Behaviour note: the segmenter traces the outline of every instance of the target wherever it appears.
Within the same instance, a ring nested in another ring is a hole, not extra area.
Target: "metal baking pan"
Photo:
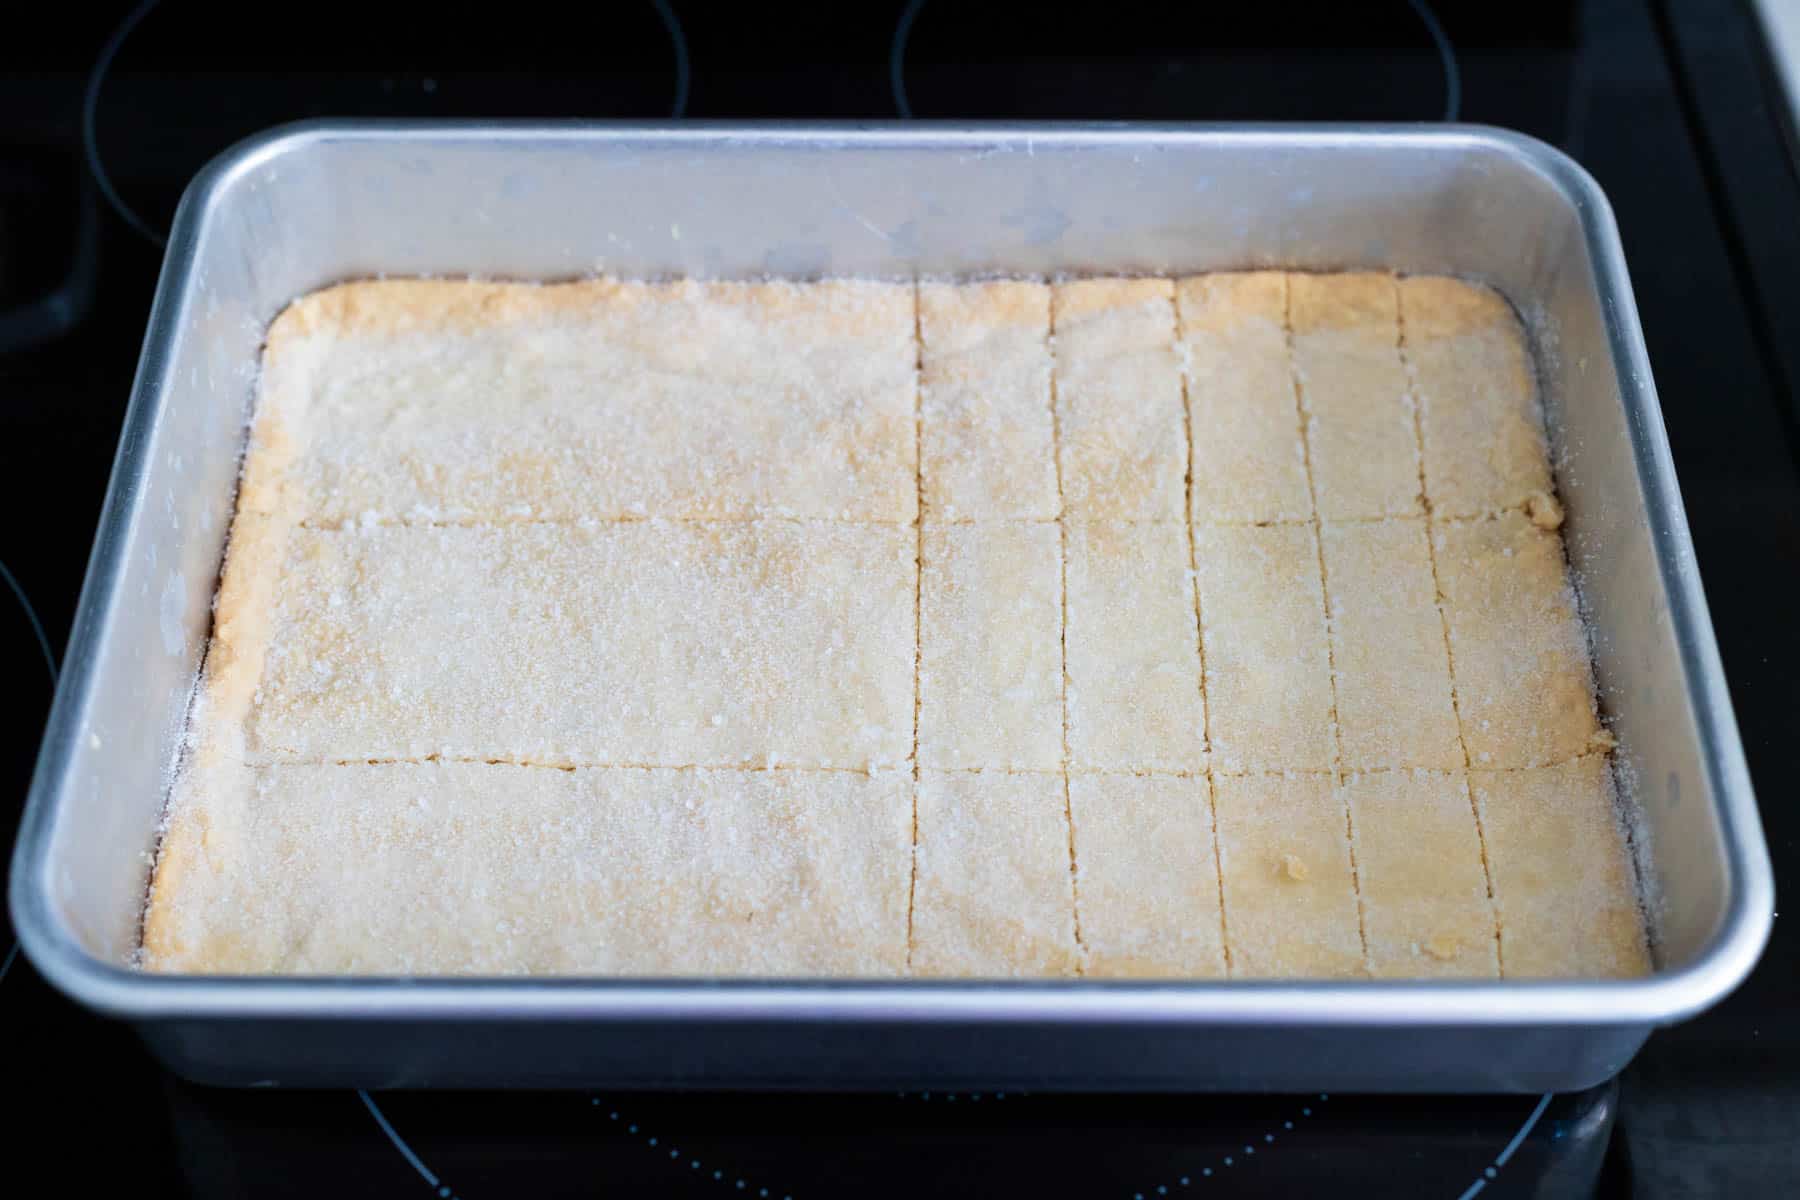
[[[1554,148],[1508,132],[1468,127],[426,124],[329,122],[284,127],[231,149],[196,178],[179,208],[84,589],[15,856],[10,905],[27,954],[52,983],[82,1003],[133,1022],[163,1061],[192,1080],[236,1085],[519,1085],[1542,1091],[1584,1088],[1621,1070],[1654,1028],[1706,1008],[1743,979],[1763,946],[1772,916],[1771,876],[1612,216],[1593,180]],[[374,274],[808,276],[1187,272],[1254,265],[1456,273],[1492,282],[1519,306],[1536,341],[1573,562],[1596,631],[1597,673],[1641,812],[1636,845],[1654,891],[1655,975],[1611,982],[807,982],[161,977],[132,970],[147,873],[181,726],[204,646],[263,331],[288,300],[330,282]]]

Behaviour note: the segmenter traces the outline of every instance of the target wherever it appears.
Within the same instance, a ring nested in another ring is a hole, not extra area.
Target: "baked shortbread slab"
[[[1205,722],[1196,617],[1186,538],[1181,524],[1106,522],[1072,525],[1066,536],[1067,618],[1065,637],[1068,696],[1068,761],[1071,769],[1197,771],[1205,768]]]
[[[919,289],[921,485],[924,507],[936,521],[970,521],[1008,518],[1054,520],[1060,512],[1051,388],[1050,286],[1033,281],[995,281],[973,284],[924,283]]]
[[[1453,690],[1426,529],[1422,520],[1398,519],[1392,521],[1327,524],[1320,530],[1331,613],[1332,650],[1343,765],[1350,770],[1372,767],[1460,768],[1465,762],[1452,695]]]
[[[144,960],[152,970],[209,973],[378,974],[897,975],[904,970],[912,784],[904,773],[600,769],[557,770],[509,764],[425,763],[223,766],[206,773],[171,812],[145,931]]]
[[[909,286],[851,280],[809,284],[592,281],[553,285],[386,279],[326,289],[291,304],[270,329],[240,508],[285,512],[310,524],[779,516],[906,523],[916,514],[914,310]]]
[[[1227,953],[1233,978],[1333,978],[1366,976],[1356,888],[1344,804],[1329,773],[1214,775],[1213,786],[1217,820]]]
[[[1316,531],[1308,525],[1281,525],[1196,527],[1194,534],[1212,753],[1218,767],[1227,772],[1329,769],[1336,765],[1331,668]]]
[[[1063,626],[1060,551],[1057,526],[1046,523],[927,524],[923,532],[919,682],[918,758],[924,767],[1061,770],[1063,758]]]
[[[1488,890],[1479,829],[1463,771],[1391,770],[1350,776],[1342,786],[1353,832],[1353,846],[1364,915],[1366,955],[1370,973],[1379,977],[1497,977],[1496,918]]]
[[[247,715],[245,756],[254,762],[443,758],[525,762],[549,766],[808,766],[864,768],[898,765],[910,757],[913,719],[913,531],[893,526],[767,522],[701,523],[648,521],[615,523],[292,529],[281,562],[282,585],[265,611],[267,651]]]
[[[1443,517],[1479,516],[1523,506],[1536,497],[1548,497],[1552,486],[1533,365],[1519,323],[1510,306],[1496,292],[1444,277],[1412,277],[1399,280],[1400,311],[1406,355],[1413,372],[1422,433],[1424,481],[1436,515]]]
[[[1471,785],[1485,831],[1499,921],[1503,971],[1510,977],[1629,976],[1646,974],[1650,968],[1628,852],[1615,819],[1615,782],[1603,755],[1590,755],[1556,766],[1519,771],[1472,771]]]
[[[1422,512],[1418,447],[1408,380],[1400,352],[1397,290],[1393,276],[1381,273],[1290,275],[1289,321],[1293,347],[1293,366],[1306,423],[1309,459],[1319,517],[1326,520],[1412,516]]]
[[[1064,782],[1060,775],[1044,773],[946,772],[923,770],[917,788],[916,872],[912,913],[912,972],[929,976],[1033,976],[1075,974],[1080,966]]]
[[[1199,776],[1075,775],[1068,780],[1077,867],[1077,907],[1087,975],[1127,977],[1215,977],[1225,975],[1219,889],[1215,863],[1212,807],[1207,779]]]
[[[1287,332],[1288,274],[1273,271],[1203,275],[1180,280],[1176,290],[1191,419],[1192,521],[1245,523],[1306,520],[1312,515],[1305,450]]]
[[[1472,768],[1527,767],[1556,764],[1611,744],[1597,722],[1587,644],[1565,568],[1561,540],[1555,532],[1537,527],[1524,514],[1509,511],[1491,519],[1450,522],[1434,528],[1437,567],[1457,684],[1457,695]]]
[[[1253,271],[1187,277],[960,283],[492,283],[402,280],[347,284],[298,300],[272,326],[203,676],[150,890],[143,961],[152,970],[256,973],[1309,978],[1633,975],[1650,969],[1632,862],[1563,542],[1527,344],[1499,295],[1456,279]]]
[[[1182,521],[1186,502],[1187,441],[1180,361],[1176,350],[1174,293],[1171,281],[1155,279],[1096,279],[1057,284],[1052,297],[1052,325],[1061,489],[1066,510],[1077,519]]]

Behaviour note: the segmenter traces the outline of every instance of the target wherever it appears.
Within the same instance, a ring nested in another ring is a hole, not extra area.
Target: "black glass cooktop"
[[[629,0],[571,8],[532,0],[483,5],[324,0],[279,9],[193,0],[39,11],[32,36],[0,36],[0,674],[16,716],[0,746],[0,813],[17,813],[79,586],[173,208],[192,172],[241,135],[304,116],[957,117],[1473,121],[1513,127],[1565,148],[1595,174],[1615,205],[1779,883],[1800,883],[1800,825],[1785,764],[1800,723],[1800,491],[1795,460],[1800,372],[1800,191],[1754,21],[1735,4],[1688,0],[1521,0],[1505,5],[1400,0],[1171,5],[1131,0],[1077,6],[1019,0],[818,5]],[[465,1197],[594,1195],[749,1196],[1175,1196],[1345,1193],[1439,1197],[1792,1195],[1800,1181],[1800,942],[1780,920],[1761,968],[1719,1009],[1657,1036],[1619,1080],[1583,1094],[1551,1097],[1071,1096],[1026,1093],[736,1096],[719,1094],[220,1092],[188,1086],[158,1069],[128,1032],[65,1003],[17,956],[0,969],[0,1079],[13,1107],[3,1178],[50,1165],[84,1192],[144,1195]]]

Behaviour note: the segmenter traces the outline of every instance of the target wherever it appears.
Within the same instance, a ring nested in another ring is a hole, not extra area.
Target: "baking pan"
[[[15,855],[10,904],[26,953],[53,984],[84,1004],[135,1023],[158,1056],[191,1080],[238,1085],[521,1085],[1520,1091],[1583,1088],[1620,1070],[1654,1029],[1711,1005],[1748,973],[1770,929],[1772,881],[1613,220],[1593,180],[1561,153],[1517,134],[1472,127],[442,124],[335,122],[287,126],[231,149],[195,179],[177,215],[80,605]],[[1633,844],[1650,891],[1657,973],[1641,980],[1594,982],[665,981],[159,977],[132,970],[148,867],[208,624],[264,328],[290,299],[330,282],[380,274],[747,276],[1177,273],[1261,265],[1454,273],[1492,282],[1521,309],[1537,350],[1573,565],[1595,630],[1598,679],[1637,809]]]

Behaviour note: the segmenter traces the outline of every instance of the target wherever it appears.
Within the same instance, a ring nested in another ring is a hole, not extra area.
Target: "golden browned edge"
[[[346,336],[388,336],[412,332],[470,331],[563,313],[584,313],[600,303],[625,304],[680,300],[693,297],[740,298],[775,318],[814,317],[815,309],[802,302],[815,288],[863,283],[855,280],[789,281],[640,281],[600,278],[548,283],[448,279],[398,278],[351,281],[329,286],[294,300],[272,323],[265,342],[265,362],[279,361],[291,344],[322,332]],[[1111,277],[1071,281],[1063,286],[1062,316],[1070,318],[1156,299],[1164,283],[1265,288],[1282,279],[1309,273],[1260,270],[1181,277]],[[1450,336],[1501,318],[1518,323],[1510,304],[1489,286],[1447,276],[1407,275],[1410,287],[1430,289],[1432,309],[1412,319],[1419,336]],[[1395,277],[1385,272],[1332,273],[1335,279],[1359,281],[1353,288],[1336,287],[1334,302],[1313,304],[1303,297],[1292,315],[1296,330],[1343,327],[1392,308],[1380,296]],[[1017,308],[1024,303],[1008,293],[1009,280],[978,281],[989,293],[984,301]],[[842,315],[853,327],[863,324],[852,305]],[[905,297],[906,289],[895,287],[895,300]]]
[[[149,969],[156,969],[157,959],[172,959],[180,956],[182,948],[170,901],[166,897],[181,892],[199,857],[204,853],[205,823],[203,814],[195,812],[179,820],[171,813],[166,819],[166,826],[156,847],[147,885],[146,905],[139,930],[139,959]]]
[[[1099,277],[1059,282],[1054,291],[1053,333],[1057,321],[1067,323],[1115,309],[1149,304],[1161,299],[1173,281],[1167,277]]]
[[[637,281],[601,277],[554,283],[407,278],[352,281],[329,286],[294,300],[273,322],[264,345],[265,364],[279,361],[291,345],[318,334],[346,337],[384,337],[415,333],[469,332],[562,315],[582,316],[601,306],[626,308],[706,297],[752,304],[761,316],[780,322],[802,320],[816,328],[821,318],[815,289],[823,287],[846,292],[868,287],[872,281],[830,280],[807,283],[784,281]],[[870,327],[876,316],[867,305],[845,304],[828,309],[828,326],[846,334]],[[892,303],[907,302],[906,290],[892,284]]]
[[[1651,924],[1647,898],[1649,881],[1642,876],[1636,825],[1625,817],[1626,790],[1619,765],[1612,752],[1618,744],[1609,729],[1602,723],[1599,736],[1594,739],[1595,750],[1577,758],[1600,757],[1603,789],[1609,804],[1609,815],[1633,889],[1637,960],[1644,975],[1654,973],[1657,947],[1651,935]],[[1473,788],[1471,782],[1471,799],[1473,803]]]
[[[1407,286],[1414,294],[1428,296],[1428,303],[1405,317],[1407,325],[1419,339],[1450,338],[1485,328],[1497,322],[1511,325],[1516,334],[1523,335],[1523,327],[1512,305],[1489,285],[1445,276],[1407,275]]]
[[[1286,272],[1275,270],[1257,270],[1181,277],[1175,281],[1180,332],[1207,332],[1228,335],[1250,322],[1263,320],[1263,312],[1285,308]],[[1221,298],[1225,303],[1207,303],[1215,297]]]
[[[1391,319],[1397,302],[1392,274],[1385,272],[1353,272],[1324,275],[1296,272],[1288,274],[1288,326],[1290,335],[1361,327]],[[1314,288],[1312,281],[1330,279],[1330,288]]]
[[[330,286],[297,299],[276,317],[265,339],[255,407],[189,737],[150,874],[141,948],[151,959],[180,953],[179,934],[168,897],[180,891],[187,876],[206,867],[208,822],[203,807],[178,805],[184,785],[202,786],[206,775],[230,774],[245,767],[244,726],[269,645],[271,594],[295,519],[290,469],[303,453],[310,366],[340,337],[476,331],[564,314],[580,315],[598,304],[654,304],[707,296],[742,299],[777,320],[803,319],[817,325],[820,310],[800,303],[808,282],[643,282],[604,278],[551,284],[410,278],[353,281]],[[1392,272],[1345,272],[1360,283],[1335,303],[1296,303],[1292,280],[1305,273],[1265,270],[1164,278],[1098,278],[1060,289],[1060,316],[1075,317],[1155,298],[1166,281],[1178,289],[1212,281],[1235,288],[1267,288],[1278,280],[1287,293],[1287,330],[1341,328],[1396,309]],[[1408,283],[1432,298],[1428,309],[1402,315],[1402,352],[1408,328],[1422,337],[1451,337],[1503,318],[1520,328],[1511,304],[1491,287],[1451,277],[1414,275]],[[831,309],[827,324],[849,334],[874,320],[868,306],[851,304]],[[1294,380],[1309,489],[1313,490],[1303,394]],[[1051,372],[1053,445],[1060,498],[1060,442]],[[1638,866],[1627,824],[1619,829],[1635,874]],[[1362,902],[1346,805],[1360,926]],[[1591,643],[1587,662],[1590,699],[1595,697]],[[1072,877],[1077,873],[1072,820],[1069,827]],[[911,291],[917,344],[917,283]],[[1075,928],[1079,955],[1079,900]],[[1063,590],[1065,641],[1067,595]]]
[[[273,590],[292,521],[242,509],[234,517],[228,539],[225,564],[214,606],[213,631],[207,649],[181,763],[169,795],[165,826],[149,879],[141,939],[143,953],[150,959],[179,957],[183,950],[172,901],[187,876],[208,868],[210,822],[200,796],[245,767],[244,729],[267,651]]]
[[[172,900],[188,876],[207,867],[209,821],[199,793],[246,762],[245,727],[267,654],[273,610],[272,594],[298,513],[290,482],[291,468],[303,453],[312,364],[348,324],[384,322],[391,327],[415,327],[439,307],[484,304],[493,287],[475,284],[476,294],[459,301],[451,282],[423,280],[351,283],[328,288],[295,300],[277,316],[266,334],[250,429],[213,609],[213,620],[180,764],[168,798],[162,837],[153,858],[140,947],[146,960],[179,957],[184,951]],[[399,303],[386,316],[372,294],[391,294]]]
[[[952,311],[966,319],[979,316],[983,322],[998,326],[1036,326],[1043,311],[1037,302],[1036,289],[1043,285],[1040,280],[1018,279],[991,279],[959,284],[941,280],[921,279],[914,284],[917,289],[934,289],[934,303],[943,307],[946,316]],[[980,344],[979,335],[953,341],[949,348],[951,354],[963,353]],[[952,335],[972,327],[958,320],[945,331]]]

